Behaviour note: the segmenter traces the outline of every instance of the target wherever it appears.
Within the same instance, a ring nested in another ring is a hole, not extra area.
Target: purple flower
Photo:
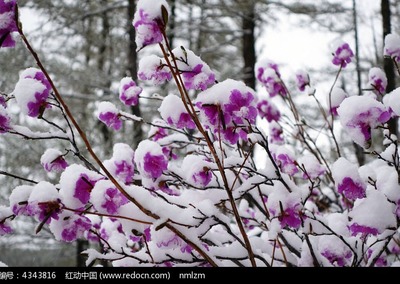
[[[338,185],[338,192],[344,195],[347,199],[352,200],[354,200],[358,198],[362,198],[366,196],[366,188],[365,184],[361,184],[356,182],[350,177],[345,177]]]
[[[11,212],[10,208],[3,206],[0,205],[0,236],[11,233],[12,231],[12,229],[9,223],[10,223],[10,219],[13,215],[12,210]]]
[[[74,241],[83,236],[85,232],[91,229],[91,221],[86,217],[81,215],[75,214],[74,214],[67,216],[63,216],[58,222],[62,223],[61,228],[62,228],[61,233],[61,240],[65,241],[66,242],[70,242]]]
[[[123,102],[125,105],[130,106],[134,106],[138,105],[139,101],[139,96],[142,91],[142,88],[138,87],[134,81],[130,77],[126,77],[121,80],[119,92],[119,97],[122,103]]]
[[[160,127],[156,127],[152,126],[150,131],[149,133],[149,137],[155,141],[157,141],[168,136],[168,131],[164,128]]]
[[[309,76],[305,71],[299,70],[296,74],[296,80],[297,86],[301,92],[305,91],[305,87],[310,85],[310,80]]]
[[[385,93],[387,85],[387,79],[386,75],[382,69],[375,67],[373,68],[371,68],[369,72],[369,80],[368,84],[372,86],[376,92],[382,95],[384,93]]]
[[[298,204],[293,205],[295,206],[290,206],[285,209],[284,211],[279,213],[278,219],[281,223],[281,227],[283,228],[287,226],[297,229],[299,228],[302,222],[301,213],[301,206]]]
[[[386,34],[384,45],[384,55],[390,57],[398,62],[400,62],[400,36],[394,33],[392,33],[387,35]]]
[[[283,130],[281,126],[277,123],[274,121],[272,121],[269,125],[269,141],[274,144],[281,145],[284,143]]]
[[[164,23],[162,13],[162,6],[168,10],[169,6],[165,0],[153,0],[150,6],[146,1],[148,0],[140,0],[137,4],[137,10],[134,16],[133,25],[136,30],[136,38],[137,50],[139,50],[146,46],[162,42],[163,40],[163,35],[162,33],[165,28],[166,23]]]
[[[208,185],[210,182],[212,178],[212,172],[209,168],[205,167],[202,170],[197,172],[192,175],[193,180],[197,183],[204,187]]]
[[[42,71],[39,69],[31,67],[24,70],[20,75],[20,79],[26,79],[28,78],[33,79],[42,83],[46,88],[46,90],[48,90],[50,92],[52,88],[50,83]]]
[[[256,108],[253,105],[254,97],[251,92],[242,93],[240,90],[235,89],[231,91],[230,99],[229,103],[224,105],[224,111],[228,113],[234,123],[238,125],[247,123],[253,124],[258,113]]]
[[[337,251],[331,250],[326,249],[321,252],[321,256],[322,255],[329,260],[328,261],[333,265],[335,265],[335,264],[340,267],[344,267],[347,263],[347,259],[348,260],[352,257],[352,253],[350,250],[346,251],[345,255],[337,253]]]
[[[11,33],[18,31],[17,25],[15,21],[16,0],[0,0],[0,47],[15,47],[15,42],[11,35]]]
[[[69,164],[65,161],[64,156],[61,152],[55,149],[49,149],[42,155],[41,159],[41,163],[47,172],[55,171],[56,172],[60,172],[64,170],[68,165]]]
[[[0,105],[0,134],[6,133],[9,129],[10,131],[10,120],[11,120],[6,110],[3,106]]]
[[[274,105],[271,101],[265,100],[261,100],[257,105],[257,109],[259,114],[261,118],[266,118],[268,122],[277,121],[279,121],[281,115],[275,104]]]
[[[117,189],[113,187],[106,189],[104,197],[105,202],[101,206],[110,214],[114,214],[118,212],[118,208],[123,205],[127,203],[128,203],[128,199]]]
[[[265,87],[271,98],[275,96],[280,95],[285,96],[287,93],[286,89],[282,82],[280,73],[278,69],[278,65],[268,60],[262,60],[256,64],[256,68],[257,72],[256,76],[258,81]]]
[[[214,84],[215,82],[215,74],[210,71],[212,70],[208,70],[204,71],[203,69],[205,69],[203,64],[198,64],[190,71],[184,71],[182,75],[183,77],[185,88],[189,89],[202,90],[202,91],[206,89],[207,89],[208,85]]]
[[[353,224],[349,226],[349,229],[352,234],[352,236],[356,236],[359,233],[361,233],[363,238],[367,237],[369,235],[377,235],[379,232],[377,228],[370,227],[368,226],[360,225],[356,223],[353,223]]]
[[[32,189],[32,191],[29,196],[28,203],[26,210],[28,215],[37,217],[39,221],[46,221],[46,223],[50,223],[51,219],[58,219],[62,209],[62,204],[60,198],[59,192],[54,185],[46,181],[42,181],[35,185]]]
[[[188,112],[182,100],[179,96],[173,95],[172,94],[165,97],[161,105],[158,110],[161,116],[164,120],[168,122],[168,124],[176,127],[179,129],[187,128],[190,129],[195,129],[196,126],[192,118]]]
[[[145,154],[143,167],[146,172],[150,174],[153,179],[157,179],[158,178],[162,175],[163,171],[167,169],[168,163],[164,155],[153,155],[149,152]]]
[[[112,128],[117,131],[121,129],[122,125],[122,121],[121,121],[118,109],[111,103],[109,102],[101,102],[98,108],[98,119],[108,126]]]
[[[339,118],[342,125],[354,141],[362,147],[368,147],[371,139],[371,130],[386,122],[390,119],[391,115],[384,105],[373,98],[360,96],[354,96],[347,98],[343,101],[338,109]]]
[[[150,81],[152,84],[159,85],[171,80],[172,79],[172,75],[166,64],[164,63],[164,59],[160,58],[155,55],[150,55],[142,58],[139,63],[138,74],[138,78],[143,81]]]
[[[75,184],[73,197],[77,198],[82,204],[86,204],[89,200],[90,198],[90,194],[97,180],[90,180],[87,174],[81,174]]]
[[[281,171],[287,174],[292,176],[296,174],[299,171],[295,162],[293,158],[289,154],[281,153],[276,156],[276,161]]]
[[[0,95],[0,107],[3,107],[5,110],[7,108],[6,99],[4,96]]]
[[[339,41],[335,43],[333,56],[332,63],[335,65],[339,65],[343,68],[344,68],[348,65],[347,64],[351,62],[351,58],[354,57],[353,51],[351,49],[348,43],[346,43],[342,41]]]

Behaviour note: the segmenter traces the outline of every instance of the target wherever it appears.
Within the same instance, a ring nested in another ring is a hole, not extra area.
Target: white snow
[[[368,191],[367,197],[362,199],[358,199],[355,201],[353,210],[349,213],[349,217],[352,218],[350,224],[357,224],[361,226],[365,226],[377,229],[379,233],[383,233],[385,229],[391,228],[395,228],[397,223],[394,212],[394,204],[389,202],[384,194],[376,190]]]

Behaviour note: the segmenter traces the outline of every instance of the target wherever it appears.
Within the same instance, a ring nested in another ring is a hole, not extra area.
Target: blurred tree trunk
[[[381,11],[383,26],[383,41],[387,35],[391,33],[391,19],[390,0],[381,0]],[[386,93],[392,92],[395,88],[395,77],[394,66],[393,62],[391,58],[384,58],[384,70],[386,74],[388,83],[386,89]],[[388,122],[390,133],[397,136],[398,132],[398,123],[396,118],[393,118]]]
[[[136,0],[127,0],[128,4],[128,8],[127,15],[128,16],[127,23],[127,31],[129,38],[128,53],[127,51],[128,59],[128,63],[127,70],[131,78],[135,81],[137,81],[137,66],[138,56],[136,51],[137,47],[135,41],[135,37],[136,35],[135,30],[132,24],[134,16],[136,9]],[[131,147],[135,149],[139,143],[143,138],[143,134],[142,123],[138,122],[134,122],[133,127],[133,139]],[[141,113],[140,106],[136,105],[131,107],[132,114],[141,117]]]
[[[246,9],[242,18],[242,29],[243,33],[242,38],[242,53],[244,65],[243,75],[245,84],[250,88],[255,89],[256,84],[255,75],[254,71],[256,62],[255,41],[255,29],[256,25],[255,20],[255,1],[250,1],[247,5]]]
[[[357,13],[357,9],[356,0],[353,0],[353,17],[354,31],[355,47],[356,67],[357,79],[358,95],[361,96],[362,94],[361,71],[360,62],[359,45],[358,28]],[[356,157],[359,165],[361,166],[365,164],[365,157],[364,150],[362,147],[355,143],[353,143],[355,150]]]

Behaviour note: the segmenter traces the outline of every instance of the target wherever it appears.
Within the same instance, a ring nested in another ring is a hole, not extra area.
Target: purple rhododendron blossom
[[[112,128],[117,131],[121,129],[122,125],[122,121],[121,121],[118,109],[111,103],[109,102],[101,102],[98,108],[99,113],[98,115],[98,119],[108,126]]]
[[[190,71],[184,71],[182,75],[185,87],[185,88],[190,89],[194,89],[203,90],[207,89],[208,86],[214,83],[215,83],[215,74],[213,73],[205,73],[203,70],[203,64],[198,64]]]
[[[12,217],[13,214],[10,208],[3,206],[0,205],[0,236],[2,236],[6,234],[12,233],[13,230],[12,229],[10,225],[10,219],[8,218]]]
[[[130,163],[126,161],[115,161],[114,163],[116,167],[116,171],[115,172],[117,176],[123,177],[124,182],[127,184],[132,183],[134,174],[134,167],[133,163]]]
[[[36,92],[34,96],[35,97],[35,101],[30,101],[27,106],[29,110],[28,115],[32,117],[37,117],[42,114],[45,108],[50,108],[50,106],[46,101],[49,95],[47,89],[46,91],[42,93]]]
[[[172,75],[165,62],[165,60],[155,55],[150,55],[142,58],[139,63],[138,74],[138,78],[143,81],[150,81],[152,84],[159,85],[171,80],[172,79]]]
[[[59,199],[54,201],[40,202],[33,202],[28,204],[26,208],[26,211],[28,215],[37,217],[39,221],[44,221],[45,219],[48,225],[52,219],[58,220],[59,219],[59,215],[62,211],[62,205]]]
[[[60,172],[64,170],[68,165],[69,164],[65,161],[64,156],[61,152],[55,149],[49,149],[42,155],[41,159],[41,163],[44,168],[47,172],[55,171],[56,172]]]
[[[278,154],[276,157],[276,161],[281,170],[285,173],[292,176],[298,172],[299,170],[292,157],[287,154]]]
[[[0,106],[0,134],[6,133],[10,128],[10,122],[11,120],[8,114],[7,113],[6,109],[2,106]]]
[[[90,221],[87,217],[80,215],[75,214],[70,216],[63,218],[62,223],[61,239],[66,242],[71,242],[76,240],[82,236],[86,231],[90,230],[92,226]]]
[[[384,55],[390,57],[398,62],[400,62],[400,37],[399,35],[394,33],[391,33],[385,36],[384,47]]]
[[[369,235],[378,235],[379,232],[377,228],[375,228],[367,226],[360,225],[356,223],[354,223],[349,226],[349,229],[352,234],[352,236],[356,236],[357,234],[361,233],[363,238],[367,237]]]
[[[269,141],[274,144],[280,145],[284,144],[284,140],[283,131],[282,127],[277,123],[274,121],[269,124]]]
[[[383,104],[370,97],[360,96],[352,96],[343,100],[338,109],[337,109],[340,121],[345,130],[356,143],[363,147],[369,147],[371,136],[371,130],[388,121],[391,117],[390,113]],[[357,105],[357,108],[353,107]]]
[[[306,86],[309,86],[310,84],[310,80],[309,75],[304,71],[300,70],[296,72],[296,83],[299,90],[303,92],[304,91],[305,91]]]
[[[247,138],[248,124],[254,124],[258,113],[255,103],[253,91],[242,83],[229,79],[217,84],[198,95],[196,105],[200,110],[201,117],[206,128],[212,130],[218,138],[222,136],[227,141],[232,144],[237,143],[240,138],[245,139]],[[228,98],[226,95],[229,93]]]
[[[158,178],[162,175],[163,171],[167,169],[168,165],[168,161],[166,159],[164,155],[153,155],[150,153],[146,153],[144,157],[144,162],[143,167],[146,172],[150,174],[153,179],[157,179]]]
[[[137,50],[139,50],[146,46],[162,42],[163,40],[163,30],[166,24],[163,20],[162,9],[162,5],[168,12],[169,6],[165,0],[154,0],[150,2],[146,0],[140,0],[137,4],[137,10],[134,15],[133,24],[136,30],[136,38]]]
[[[197,183],[205,187],[206,186],[209,184],[212,178],[212,172],[209,168],[205,167],[202,170],[197,172],[192,175],[193,180]]]
[[[261,118],[265,118],[269,122],[275,121],[279,121],[281,115],[275,104],[274,105],[271,101],[265,100],[261,100],[257,105],[257,109],[259,114]]]
[[[127,77],[122,79],[120,83],[119,96],[120,99],[125,105],[130,106],[134,106],[138,105],[139,101],[139,96],[142,92],[142,88],[137,86],[135,82],[129,77]]]
[[[123,205],[129,202],[128,201],[128,200],[118,189],[114,188],[109,188],[105,191],[105,195],[104,197],[105,201],[102,205],[102,207],[106,209],[106,211],[110,214],[114,214],[118,212],[118,208]]]
[[[362,198],[366,196],[366,188],[365,184],[361,184],[354,181],[351,177],[345,177],[338,185],[338,192],[344,195],[347,199],[352,200],[354,200],[358,198]]]
[[[271,97],[278,95],[287,96],[287,91],[281,79],[281,76],[278,67],[278,65],[271,61],[267,60],[260,60],[256,65],[255,70],[256,68],[256,76],[258,81],[264,86]]]
[[[18,32],[17,24],[15,18],[16,0],[0,0],[0,47],[15,47],[15,42],[11,35],[14,32]]]
[[[255,119],[258,113],[256,108],[252,104],[254,100],[254,97],[251,92],[243,93],[235,89],[231,91],[230,99],[229,103],[224,105],[224,111],[229,113],[231,118],[234,123],[239,125],[244,124],[247,120],[251,124],[255,122]]]
[[[335,45],[335,49],[333,54],[334,58],[332,59],[332,63],[335,65],[339,65],[343,68],[345,68],[349,62],[350,63],[352,61],[352,57],[354,57],[354,54],[349,45],[350,44],[340,41],[338,41]]]
[[[73,197],[77,198],[81,203],[86,204],[89,200],[90,196],[90,192],[91,192],[96,182],[96,180],[90,180],[88,176],[85,174],[81,174],[75,185],[75,189]]]
[[[43,72],[39,69],[31,67],[26,69],[21,73],[20,78],[23,79],[30,78],[38,81],[42,83],[46,88],[46,90],[48,90],[50,92],[52,88],[50,83]]]
[[[288,226],[297,229],[299,228],[302,222],[299,209],[299,203],[294,206],[286,208],[283,212],[281,212],[278,218],[281,224],[282,229],[286,226]]]
[[[178,96],[172,94],[165,97],[161,105],[158,110],[161,116],[164,120],[168,122],[168,124],[176,127],[180,129],[186,128],[195,130],[196,126],[191,116],[188,112],[182,99]]]
[[[387,84],[387,78],[385,73],[382,69],[375,67],[373,68],[371,68],[369,72],[369,80],[368,84],[372,86],[376,92],[377,92],[380,94],[384,94],[386,90]]]
[[[343,255],[339,254],[335,251],[326,249],[326,250],[321,251],[321,255],[328,259],[329,262],[334,265],[336,264],[339,267],[344,267],[347,263],[348,260],[352,257],[352,253],[350,250],[346,252],[347,253]]]

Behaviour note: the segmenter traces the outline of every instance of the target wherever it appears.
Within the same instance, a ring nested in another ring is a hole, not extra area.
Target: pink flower
[[[15,23],[15,18],[16,0],[0,0],[0,47],[15,47],[15,42],[11,35],[11,33],[18,31],[16,21]]]
[[[132,148],[128,144],[122,143],[116,143],[113,147],[113,155],[111,159],[104,161],[104,164],[108,171],[126,184],[131,184],[133,181],[135,165],[134,164],[134,152]]]
[[[121,121],[118,109],[111,103],[109,102],[101,102],[98,108],[98,119],[108,126],[109,127],[113,128],[115,130],[120,130],[122,126],[122,121]]]
[[[83,215],[67,212],[63,212],[58,220],[55,220],[50,223],[50,229],[54,235],[57,240],[68,242],[72,242],[83,236],[88,231],[92,228],[90,219]]]
[[[259,114],[261,118],[265,118],[269,122],[275,121],[279,121],[281,115],[275,104],[268,100],[261,100],[257,105],[257,109]]]
[[[190,129],[195,129],[196,126],[190,115],[187,111],[183,102],[179,96],[171,94],[165,97],[161,105],[158,110],[161,116],[168,124],[176,127],[179,129],[187,128]]]
[[[134,81],[130,77],[126,77],[121,80],[119,92],[119,97],[122,103],[123,102],[125,105],[130,106],[134,106],[138,105],[139,101],[139,96],[142,91],[142,88],[138,87]]]
[[[166,23],[164,23],[162,12],[162,5],[167,11],[169,7],[165,0],[152,0],[152,4],[149,4],[148,0],[140,0],[137,4],[137,10],[134,16],[133,25],[136,30],[136,38],[137,50],[139,50],[146,46],[162,42],[163,40],[163,35],[162,33],[165,28]]]
[[[354,54],[349,45],[349,44],[339,40],[340,41],[335,42],[334,45],[334,50],[333,54],[334,58],[332,59],[332,63],[335,65],[339,65],[343,68],[345,68],[349,62],[350,63],[352,61],[351,58],[354,57]]]

